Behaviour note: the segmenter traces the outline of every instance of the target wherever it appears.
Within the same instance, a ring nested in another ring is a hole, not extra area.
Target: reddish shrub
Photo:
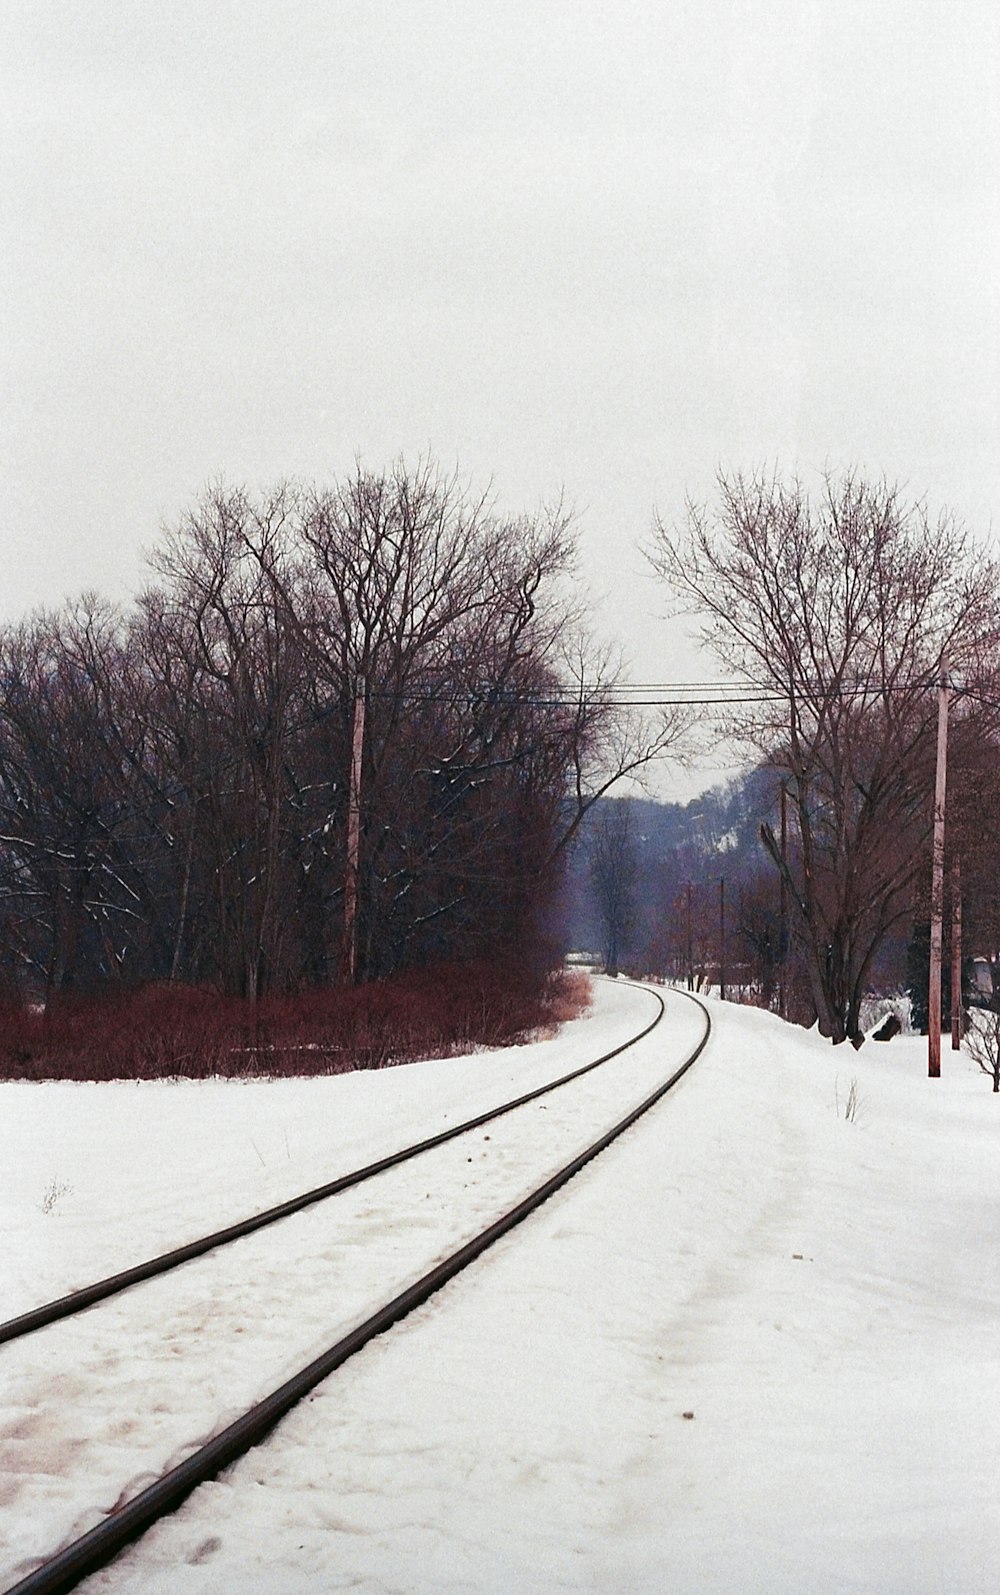
[[[509,1044],[532,1032],[543,1031],[580,1011],[590,997],[578,973],[540,973],[513,961],[480,962],[417,969],[359,987],[341,987],[268,998],[254,1005],[205,988],[164,984],[108,992],[101,997],[61,998],[44,1014],[9,1002],[0,1003],[0,1078],[102,1080],[176,1077],[313,1075],[384,1066],[414,1059]]]

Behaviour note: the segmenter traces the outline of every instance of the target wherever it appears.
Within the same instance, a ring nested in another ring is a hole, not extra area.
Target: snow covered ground
[[[862,1592],[965,1595],[1000,1588],[1000,1283],[996,1239],[1000,1099],[967,1060],[944,1051],[942,1080],[927,1081],[925,1043],[904,1038],[854,1054],[753,1011],[714,1003],[714,1041],[676,1090],[539,1213],[408,1320],[353,1360],[282,1424],[269,1441],[83,1588],[164,1595],[298,1595],[298,1591],[431,1592]],[[0,1086],[3,1131],[4,1317],[87,1278],[286,1195],[578,1062],[649,1009],[645,994],[601,982],[592,1014],[536,1047],[326,1081],[146,1086]],[[13,1347],[0,1349],[8,1414],[7,1494],[0,1478],[0,1535],[17,1520],[26,1464],[35,1456],[36,1485],[57,1472],[56,1412],[27,1406],[11,1375]],[[694,1018],[682,995],[667,993],[668,1016],[628,1071],[644,1084]],[[34,1338],[37,1388],[56,1378],[55,1329]],[[273,1239],[259,1267],[278,1268],[286,1242]],[[843,1110],[855,1082],[856,1116]]]

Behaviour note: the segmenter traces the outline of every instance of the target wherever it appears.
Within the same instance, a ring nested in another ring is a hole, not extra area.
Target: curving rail
[[[532,1213],[664,1097],[696,1061],[710,1037],[711,1020],[704,1003],[683,992],[703,1012],[704,1026],[700,1039],[668,1077],[617,1122],[518,1203],[389,1300],[321,1354],[190,1455],[6,1590],[3,1595],[68,1595],[83,1578],[100,1569],[162,1517],[175,1510],[198,1485],[208,1481],[263,1440],[280,1419],[320,1383],[376,1337],[401,1320]],[[159,1273],[286,1215],[352,1184],[469,1130],[588,1073],[649,1034],[662,1019],[665,1003],[655,992],[659,1007],[655,1019],[632,1039],[593,1062],[500,1107],[276,1208],[228,1229],[183,1248],[90,1287],[103,1293],[80,1305],[88,1305],[155,1273]],[[60,1308],[72,1296],[46,1306]],[[59,1311],[44,1322],[67,1314]],[[32,1323],[21,1334],[41,1325]]]
[[[75,1290],[0,1323],[0,1344],[13,1341],[59,1320],[70,1317],[133,1286],[166,1273],[175,1268],[298,1213],[511,1112],[590,1073],[639,1042],[659,1024],[665,1007],[658,993],[652,992],[659,1005],[656,1015],[642,1030],[595,1060],[500,1105],[265,1210],[133,1266]]]

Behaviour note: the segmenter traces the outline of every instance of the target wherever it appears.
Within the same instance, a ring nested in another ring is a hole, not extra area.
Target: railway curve
[[[596,1070],[644,1038],[659,1024],[663,1014],[663,1000],[655,992],[659,1005],[653,1019],[633,1036],[586,1064],[448,1128],[239,1221],[36,1306],[0,1324],[0,1346],[90,1308],[138,1284],[157,1277],[292,1216],[504,1116]]]
[[[702,1033],[680,1061],[624,1114],[522,1197],[365,1316],[332,1344],[210,1436],[207,1441],[134,1494],[121,1501],[89,1530],[63,1546],[9,1587],[5,1595],[62,1595],[110,1560],[160,1518],[175,1510],[190,1492],[261,1442],[280,1419],[299,1401],[377,1335],[385,1332],[524,1220],[668,1093],[702,1052],[710,1034],[710,1020],[705,1007],[692,997],[702,1016]],[[663,997],[652,991],[658,1005],[655,1019],[628,1043],[538,1089],[401,1152],[348,1176],[359,1183],[399,1161],[415,1157],[446,1140],[450,1141],[590,1073],[620,1055],[655,1028],[663,1014]],[[334,1191],[321,1187],[297,1200],[314,1205]],[[258,1225],[276,1222],[290,1204],[255,1217]],[[186,1257],[178,1257],[166,1267],[175,1268]],[[240,1238],[225,1231],[226,1240]],[[213,1248],[206,1244],[196,1256]],[[243,1234],[241,1225],[228,1227]]]

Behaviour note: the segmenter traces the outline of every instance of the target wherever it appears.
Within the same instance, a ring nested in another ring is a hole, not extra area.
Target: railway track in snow
[[[639,1030],[617,1047],[551,1081],[258,1214],[0,1323],[6,1387],[18,1403],[6,1441],[9,1502],[26,1525],[44,1521],[52,1550],[47,1555],[20,1532],[3,1578],[6,1595],[59,1595],[102,1566],[204,1482],[260,1442],[283,1415],[366,1344],[409,1313],[536,1209],[665,1095],[701,1053],[711,1028],[707,1012],[697,1000],[675,993],[679,1033],[666,1069],[660,1047],[636,1050],[664,1018],[664,998],[649,988],[641,988],[652,1009]],[[116,1481],[95,1507],[92,1476]],[[39,1474],[46,1482],[42,1501],[30,1499]]]

